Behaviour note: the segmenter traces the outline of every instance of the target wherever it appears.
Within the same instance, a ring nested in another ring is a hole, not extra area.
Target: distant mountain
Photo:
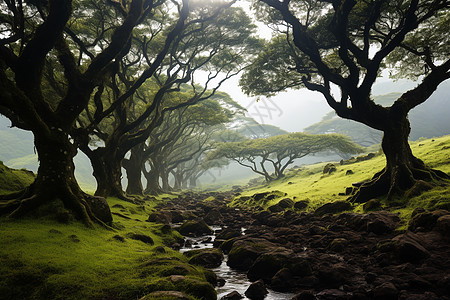
[[[450,93],[450,83],[447,82],[442,84],[436,92],[424,103],[415,108],[410,112],[409,117],[411,128],[410,140],[416,140],[422,137],[427,138],[435,137],[450,134],[450,104],[448,96]],[[341,133],[349,136],[356,142],[367,147],[381,142],[382,133],[363,124],[338,117],[333,111],[323,117],[322,121],[305,128],[305,132],[318,134],[325,133]],[[397,92],[392,92],[387,94],[374,96],[374,101],[379,104],[385,106],[391,105],[402,93]],[[391,90],[392,83],[384,85],[387,90]],[[402,85],[403,88],[408,85],[406,83]]]

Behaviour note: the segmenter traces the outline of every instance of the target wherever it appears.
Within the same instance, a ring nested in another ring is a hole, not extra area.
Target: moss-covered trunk
[[[35,145],[39,160],[39,166],[37,175],[34,183],[16,198],[17,194],[7,202],[3,202],[0,206],[0,210],[5,210],[9,211],[11,217],[18,217],[27,214],[34,214],[37,207],[44,204],[59,200],[63,202],[64,207],[71,211],[76,218],[82,220],[88,225],[92,225],[93,222],[102,223],[108,223],[112,221],[111,213],[108,205],[105,199],[88,195],[83,192],[76,181],[74,174],[75,166],[73,162],[73,158],[77,153],[76,149],[70,142],[67,135],[56,128],[45,134],[39,134],[35,133]]]

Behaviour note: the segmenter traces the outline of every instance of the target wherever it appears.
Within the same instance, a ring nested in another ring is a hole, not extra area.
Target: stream
[[[227,255],[224,255],[224,259],[219,267],[210,269],[215,272],[218,278],[225,280],[225,285],[216,287],[217,295],[217,299],[220,299],[231,292],[236,291],[244,297],[243,299],[250,299],[245,296],[245,292],[251,283],[248,279],[246,273],[230,268],[227,264]],[[213,248],[213,244],[215,237],[215,233],[221,230],[222,226],[211,226],[209,227],[214,230],[214,235],[206,235],[199,237],[185,237],[185,243],[193,245],[191,246],[183,246],[180,250],[181,253],[194,249]],[[280,293],[267,288],[268,292],[269,292],[264,299],[267,300],[286,300],[291,299],[296,294],[290,293]],[[245,233],[245,228],[241,229],[243,236]]]

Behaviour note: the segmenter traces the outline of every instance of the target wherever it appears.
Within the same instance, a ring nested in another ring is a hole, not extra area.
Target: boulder
[[[353,208],[351,203],[346,201],[336,201],[331,203],[327,203],[320,207],[315,210],[314,214],[320,216],[327,214],[332,214],[339,213],[345,211],[350,210]]]
[[[381,284],[374,288],[373,293],[374,299],[379,300],[397,300],[398,298],[398,291],[394,284],[390,282],[386,282]]]
[[[128,232],[127,237],[131,239],[140,241],[149,245],[153,245],[154,243],[153,239],[149,236],[143,234],[129,233]]]
[[[448,214],[438,218],[436,222],[436,227],[437,231],[441,233],[444,236],[448,238],[450,238],[450,214]]]
[[[222,297],[220,300],[239,300],[243,298],[244,298],[239,292],[235,291],[232,292]]]
[[[333,163],[329,163],[325,165],[323,170],[323,174],[330,174],[336,171],[337,170],[335,165]]]
[[[203,218],[207,224],[213,224],[211,225],[217,224],[221,224],[223,219],[223,215],[221,213],[217,208],[214,208],[210,210]]]
[[[190,297],[183,293],[178,291],[155,291],[139,299],[140,300],[160,300],[171,299],[184,300],[188,300],[191,298]]]
[[[240,239],[235,241],[232,246],[228,254],[228,259],[227,264],[231,267],[240,270],[248,270],[253,264],[260,255],[264,253],[276,248],[276,245],[263,238],[248,238],[244,239]]]
[[[282,268],[272,277],[270,287],[274,290],[280,292],[286,292],[292,290],[294,280],[292,274],[289,270],[288,268]]]
[[[150,214],[147,220],[147,222],[151,222],[163,224],[170,224],[172,220],[171,217],[171,213],[167,211],[158,211]]]
[[[294,201],[292,199],[288,198],[283,198],[285,199],[280,200],[278,203],[279,206],[285,209],[292,208],[294,204]]]
[[[254,300],[263,300],[268,293],[263,281],[262,280],[258,280],[250,285],[248,289],[245,292],[245,294],[249,299]]]
[[[249,269],[247,275],[250,281],[254,281],[260,279],[268,281],[281,269],[290,265],[291,259],[294,255],[293,251],[285,248],[280,247],[272,250],[270,252],[266,252],[260,255],[254,262]]]
[[[222,253],[219,249],[211,248],[206,249],[198,249],[184,252],[184,255],[190,258],[188,263],[202,266],[208,268],[215,268],[220,266],[224,257]]]
[[[449,212],[445,210],[438,210],[431,212],[425,211],[416,213],[412,217],[409,222],[408,227],[411,231],[415,231],[419,229],[419,228],[423,230],[428,231],[432,230],[436,223],[439,218],[446,215],[449,215]]]
[[[272,213],[276,213],[284,211],[284,208],[278,204],[277,204],[270,206],[266,209]]]
[[[308,207],[310,201],[307,199],[303,200],[301,200],[294,203],[294,208],[298,210],[302,210]]]
[[[352,299],[353,294],[348,292],[343,291],[338,289],[325,289],[316,294],[316,299],[319,300],[347,300]]]
[[[206,234],[212,234],[213,230],[207,225],[203,219],[199,219],[195,220],[190,220],[185,222],[177,229],[182,235],[189,236],[198,236]]]
[[[392,239],[395,243],[395,251],[398,257],[401,261],[414,262],[426,258],[430,256],[429,252],[420,244],[420,238],[415,234],[411,232],[407,232],[407,233],[399,235]]]

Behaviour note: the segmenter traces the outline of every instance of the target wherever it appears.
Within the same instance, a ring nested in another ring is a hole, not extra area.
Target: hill
[[[450,83],[443,83],[441,87],[424,103],[413,109],[409,115],[411,126],[410,140],[414,141],[422,137],[429,138],[450,134],[450,107],[447,96],[450,90]],[[382,133],[363,124],[353,121],[340,118],[333,111],[323,117],[322,121],[312,125],[306,128],[304,132],[317,134],[328,133],[341,133],[349,136],[356,142],[362,145],[367,146],[380,143],[381,141]],[[380,95],[374,97],[374,101],[383,106],[389,106],[402,94],[398,92],[394,92],[386,94]]]
[[[284,178],[267,184],[262,184],[248,188],[232,202],[237,206],[260,206],[265,209],[277,203],[284,198],[289,197],[296,202],[304,200],[309,203],[306,211],[312,211],[323,204],[339,200],[344,200],[349,197],[341,194],[353,183],[370,179],[376,171],[381,170],[385,164],[384,154],[379,153],[371,159],[341,166],[339,162],[334,163],[336,170],[330,174],[324,174],[323,169],[329,163],[321,163],[305,166],[300,168],[296,167],[289,170]],[[412,152],[429,166],[450,174],[450,135],[438,138],[411,142]],[[406,207],[400,202],[401,209],[397,208],[407,217],[416,207],[450,209],[450,200],[447,195],[450,191],[449,185],[443,187],[439,187],[412,198]],[[259,193],[273,193],[272,199],[264,202],[254,201],[253,195]],[[354,208],[358,211],[362,209],[362,205]]]

